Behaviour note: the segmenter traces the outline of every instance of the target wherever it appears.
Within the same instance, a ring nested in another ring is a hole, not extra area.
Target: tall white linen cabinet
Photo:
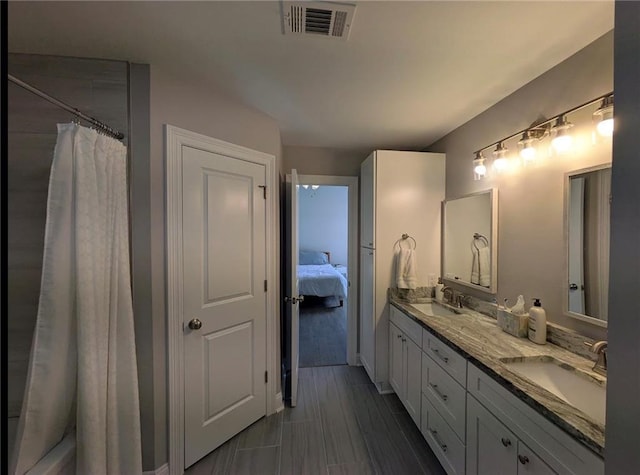
[[[404,247],[415,245],[411,239],[401,240],[402,235],[406,233],[414,239],[416,244],[418,286],[429,285],[429,275],[438,276],[440,272],[441,238],[441,204],[445,195],[445,154],[434,153],[376,150],[361,164],[360,185],[360,338],[359,346],[360,359],[370,378],[380,392],[389,392],[389,306],[387,296],[387,288],[396,287],[396,272],[395,257],[400,245]]]

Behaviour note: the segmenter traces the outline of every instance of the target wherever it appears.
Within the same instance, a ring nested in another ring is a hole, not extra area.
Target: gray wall
[[[640,473],[640,440],[637,436],[640,420],[640,348],[638,344],[640,332],[640,197],[640,133],[640,34],[640,3],[621,1],[615,3],[615,101],[616,131],[613,147],[611,231],[610,301],[609,308],[610,317],[608,363],[606,446],[606,475]]]
[[[372,149],[360,150],[350,150],[314,147],[284,146],[283,151],[283,163],[284,173],[290,173],[291,169],[295,168],[298,174],[340,176],[359,176],[360,170],[360,165],[366,158],[371,153]]]
[[[8,292],[8,404],[10,447],[21,408],[26,379],[32,337],[36,321],[42,265],[49,173],[57,136],[56,123],[68,123],[74,116],[9,82],[8,90]],[[48,56],[9,54],[7,72],[126,133],[128,128],[127,80],[127,62],[94,60]]]
[[[517,170],[505,175],[478,181],[473,180],[472,163],[474,151],[526,127],[540,117],[550,117],[613,90],[613,32],[610,32],[427,148],[431,151],[447,153],[446,190],[447,199],[494,187],[499,188],[498,298],[509,298],[512,303],[519,294],[524,294],[526,298],[540,297],[550,320],[595,338],[605,337],[604,330],[563,315],[564,248],[563,239],[563,185],[565,172],[611,161],[611,141],[602,141],[593,146],[586,144],[590,136],[586,129],[591,126],[590,111],[581,114],[587,127],[582,132],[584,147],[576,154],[564,157],[549,157],[537,167]],[[516,149],[516,139],[507,144],[512,151]],[[491,149],[485,155],[491,156]]]
[[[150,143],[151,147],[150,186],[151,272],[149,276],[151,286],[153,323],[149,329],[153,355],[155,422],[153,426],[143,425],[143,433],[150,430],[155,431],[155,468],[167,462],[167,346],[166,323],[165,194],[164,124],[168,124],[276,156],[275,171],[280,170],[282,153],[279,127],[276,121],[265,114],[243,104],[239,101],[217,93],[206,84],[198,83],[188,76],[176,77],[151,65],[151,120]],[[280,329],[276,327],[276,334],[280,335]],[[277,350],[281,346],[278,339]]]

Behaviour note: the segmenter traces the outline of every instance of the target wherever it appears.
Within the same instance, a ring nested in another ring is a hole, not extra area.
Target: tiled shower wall
[[[57,135],[56,124],[69,122],[73,118],[72,114],[9,82],[8,89],[8,392],[8,446],[11,453],[25,386],[31,342],[36,320],[42,264],[49,172]],[[84,59],[41,55],[8,54],[8,73],[127,134],[128,124],[127,62]]]

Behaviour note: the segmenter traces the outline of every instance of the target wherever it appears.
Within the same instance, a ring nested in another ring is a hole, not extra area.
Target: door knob
[[[292,297],[286,296],[284,297],[284,301],[287,303],[292,303],[294,304],[305,301],[304,300],[304,296],[302,295],[298,297]]]
[[[578,290],[578,285],[574,283],[572,283],[569,285],[569,289],[572,290]]]
[[[188,323],[188,327],[193,330],[198,330],[202,327],[202,323],[199,319],[195,318]]]

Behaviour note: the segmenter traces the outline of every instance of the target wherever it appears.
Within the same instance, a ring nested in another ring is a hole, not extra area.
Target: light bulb
[[[305,189],[308,189],[309,187],[309,185],[305,184],[304,184],[301,186]]]
[[[311,189],[313,190],[317,190],[319,187],[319,185],[311,185]]]
[[[497,173],[501,173],[507,169],[509,164],[507,157],[506,159],[506,154],[508,149],[504,146],[503,142],[499,142],[496,147],[493,153],[494,157],[493,166]]]
[[[552,141],[552,145],[557,153],[562,154],[568,152],[572,147],[573,143],[573,139],[571,135],[557,135]]]
[[[602,136],[608,137],[612,136],[614,128],[613,107],[613,95],[603,98],[600,106],[593,114],[594,119],[599,121],[596,127],[598,133]]]
[[[556,123],[553,127],[551,132],[555,134],[555,136],[552,141],[552,146],[557,153],[560,154],[566,153],[571,150],[573,143],[573,139],[568,131],[573,125],[572,123],[568,122],[565,115],[562,115],[557,118]]]
[[[517,143],[520,148],[519,153],[525,165],[529,162],[535,160],[536,156],[536,149],[534,145],[536,139],[531,131],[528,130],[523,133],[521,140]]]
[[[524,163],[529,162],[535,160],[536,156],[536,148],[532,146],[530,146],[520,150],[520,154],[521,158],[526,162]]]
[[[479,180],[483,179],[486,175],[487,169],[484,163],[485,158],[482,154],[482,152],[476,152],[476,155],[473,161],[474,167],[474,179]]]
[[[613,117],[601,120],[596,127],[598,132],[601,136],[610,137],[613,135],[614,125],[614,121]]]

